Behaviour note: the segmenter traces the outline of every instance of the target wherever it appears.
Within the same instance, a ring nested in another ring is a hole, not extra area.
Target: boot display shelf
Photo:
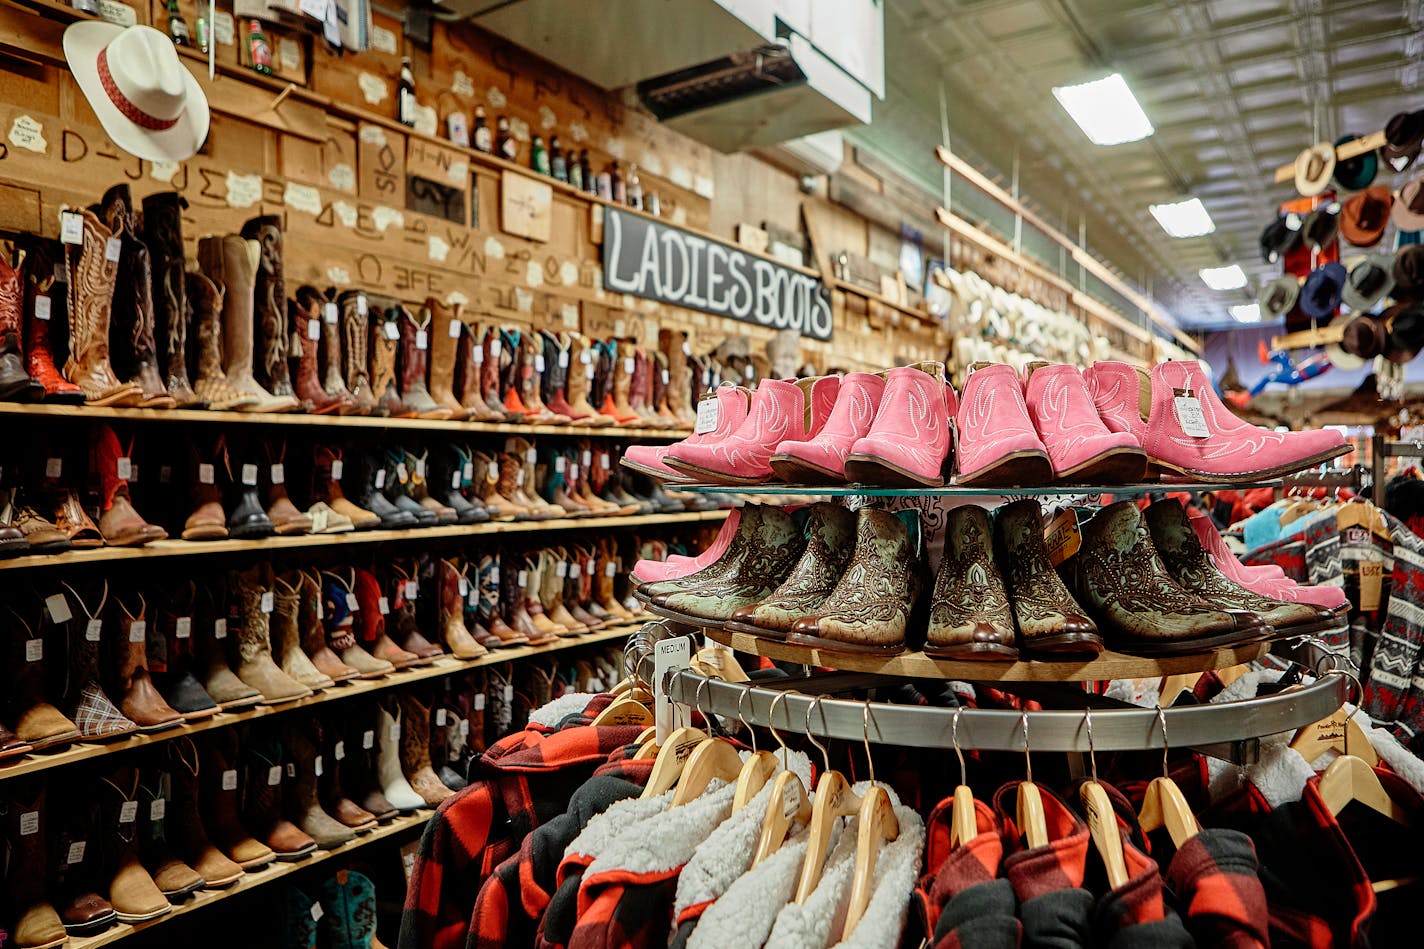
[[[369,428],[393,431],[441,431],[467,434],[600,437],[644,440],[676,441],[688,437],[688,430],[613,425],[603,426],[579,425],[543,425],[401,418],[355,415],[319,415],[299,413],[273,413],[180,409],[151,409],[39,403],[0,403],[0,417],[31,417],[115,421],[156,421],[227,424]]]
[[[958,716],[958,744],[961,749],[1020,752],[1027,751],[1082,752],[1093,750],[1162,750],[1164,739],[1171,748],[1187,747],[1242,764],[1256,760],[1259,737],[1294,730],[1335,713],[1345,704],[1351,681],[1341,673],[1325,673],[1308,684],[1273,695],[1238,701],[1176,707],[1160,710],[1123,704],[1068,686],[1041,685],[1009,687],[1039,702],[1068,708],[1025,712],[995,709],[964,709]],[[754,685],[707,678],[690,669],[667,675],[666,692],[675,702],[732,720],[770,727],[778,730],[859,744],[864,741],[907,747],[953,749],[955,709],[829,698],[832,692],[896,684],[900,680],[839,672],[787,678]],[[1297,639],[1275,643],[1272,650],[1310,671],[1339,661],[1317,641]],[[1083,706],[1092,703],[1090,727]]]
[[[97,949],[153,928],[182,915],[246,893],[332,859],[345,858],[361,847],[414,831],[418,832],[427,822],[433,810],[422,809],[412,814],[399,816],[350,842],[328,850],[321,850],[294,862],[276,862],[258,871],[246,873],[233,885],[219,890],[202,890],[176,905],[167,914],[152,920],[134,923],[119,922],[100,934],[88,937],[70,936],[66,944],[69,949]]]
[[[252,540],[236,539],[193,541],[174,539],[152,542],[142,547],[106,547],[72,550],[57,554],[22,555],[0,561],[0,571],[139,559],[185,556],[231,554],[256,551],[271,552],[302,548],[318,548],[504,534],[694,523],[724,520],[730,513],[726,510],[497,522],[404,529],[380,529],[332,534],[312,534],[270,537]]]
[[[1227,484],[1192,481],[1167,481],[1112,485],[1058,484],[1018,487],[972,486],[949,485],[938,487],[909,488],[859,484],[833,485],[804,485],[775,482],[752,485],[732,485],[664,482],[665,490],[752,496],[761,495],[853,496],[862,497],[935,497],[1062,496],[1141,495],[1163,492],[1197,492],[1262,488],[1279,489],[1284,486],[1281,479]]]
[[[397,688],[419,681],[438,678],[505,663],[624,639],[637,626],[626,623],[577,636],[565,637],[544,646],[523,646],[493,650],[488,655],[470,660],[459,660],[447,654],[428,665],[394,672],[378,679],[356,680],[333,686],[309,696],[282,703],[254,706],[229,712],[219,712],[209,718],[155,732],[134,735],[106,742],[76,742],[53,752],[35,752],[0,763],[0,781],[61,767],[75,763],[195,735],[202,732],[249,723],[270,716]]]

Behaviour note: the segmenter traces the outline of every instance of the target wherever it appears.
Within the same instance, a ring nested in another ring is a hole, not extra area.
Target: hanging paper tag
[[[271,482],[275,485],[279,485],[284,483],[284,465],[279,463],[271,465]]]
[[[52,622],[56,624],[61,624],[70,620],[72,615],[65,596],[57,593],[46,598],[45,602],[47,610]]]
[[[51,479],[56,479],[61,477],[62,469],[62,459],[57,457],[51,457],[46,460],[45,477]]]
[[[43,639],[37,638],[25,640],[25,661],[31,663],[41,661],[43,657]]]
[[[375,474],[374,485],[377,490],[380,490],[384,488],[386,480],[386,474],[385,469],[379,469]]]
[[[409,473],[404,463],[402,462],[397,464],[396,468],[396,472],[398,479],[402,484],[409,480]]]
[[[256,464],[243,464],[241,471],[241,483],[248,486],[253,486],[257,485],[258,471]]]
[[[694,434],[706,434],[715,430],[718,424],[720,408],[720,400],[716,397],[701,400],[698,405]]]
[[[527,580],[527,570],[520,570],[517,575],[517,585],[522,588],[526,586]]]
[[[546,368],[545,360],[542,354],[536,354],[534,362],[534,372],[542,374]]]
[[[34,305],[34,317],[38,320],[46,321],[51,318],[52,304],[50,297],[43,295],[35,296]]]
[[[516,471],[516,486],[518,487],[523,485],[525,478],[524,470],[522,468]]]
[[[354,593],[348,593],[346,595],[346,603],[349,611],[356,612],[360,609],[358,601]]]
[[[166,484],[171,483],[172,477],[172,467],[167,465],[160,466],[160,476],[159,480],[161,484]]]
[[[264,591],[261,596],[260,606],[261,610],[264,614],[269,614],[273,612],[274,608],[274,595],[272,591]]]
[[[399,327],[393,322],[385,322],[383,329],[386,339],[392,341],[398,341],[400,337]]]
[[[388,740],[393,741],[399,741],[401,735],[399,722],[393,722],[388,728]]]
[[[175,638],[180,639],[186,639],[191,637],[192,619],[187,616],[181,616],[176,618],[175,623]]]
[[[116,475],[121,480],[127,481],[131,479],[133,466],[130,458],[126,457],[121,457],[117,459],[116,468]]]
[[[461,719],[458,724],[459,733],[462,738],[467,738],[470,731],[470,724],[468,719]]]
[[[368,301],[365,294],[358,294],[356,297],[356,310],[359,316],[366,316],[368,312]]]
[[[461,472],[463,480],[473,480],[474,466],[472,462],[465,462],[462,467]]]
[[[315,757],[314,766],[314,774],[319,777],[322,776],[324,769],[323,757],[319,755]]]
[[[560,474],[564,473],[566,461],[564,456],[556,456],[555,463],[555,471]]]
[[[566,350],[564,351],[560,351],[558,355],[558,364],[559,368],[567,369],[570,363],[569,354]]]
[[[343,461],[338,459],[331,462],[331,478],[334,480],[341,480],[344,469]]]
[[[417,330],[415,338],[415,343],[417,350],[426,350],[428,347],[428,335],[426,330]]]
[[[324,910],[321,903],[317,902],[312,905],[310,912],[311,917],[314,922],[320,921],[324,914]]]
[[[580,353],[580,362],[585,365],[591,364],[593,360],[592,350],[586,349]]]
[[[123,803],[120,808],[118,820],[120,824],[134,823],[137,818],[138,806],[138,802],[130,800]]]
[[[486,706],[486,695],[482,692],[478,692],[473,696],[472,703],[472,709],[478,712],[483,711]]]
[[[205,463],[199,465],[199,481],[203,484],[215,484],[215,470],[213,465]]]
[[[296,777],[296,768],[295,763],[289,762],[286,766],[286,772],[288,777]]]
[[[529,463],[537,463],[537,449],[531,446],[526,452],[526,461]]]
[[[568,563],[564,561],[557,561],[555,568],[555,573],[558,578],[566,578],[568,574]]]
[[[503,687],[502,693],[503,701],[506,705],[512,703],[514,696],[514,689],[511,683],[506,683]]]
[[[682,345],[682,351],[684,355],[689,356],[691,355],[691,349],[690,342],[685,341]]]
[[[1045,545],[1051,562],[1055,567],[1075,555],[1081,547],[1081,536],[1075,512],[1070,509],[1061,512],[1051,520],[1045,531]]]
[[[582,454],[582,463],[584,467],[590,467],[592,459],[592,451],[585,449]]]
[[[150,803],[149,812],[149,817],[150,821],[156,821],[163,820],[166,814],[166,798],[154,798]]]
[[[146,620],[136,620],[131,622],[128,639],[129,643],[141,643],[145,642],[146,636]]]
[[[495,338],[490,341],[489,349],[491,357],[499,357],[502,352],[502,344],[499,338]]]
[[[362,741],[362,748],[366,750],[372,749],[374,745],[374,730],[367,730],[363,732]]]
[[[79,212],[71,211],[63,211],[61,215],[61,242],[67,244],[81,245],[83,237],[83,217]]]
[[[86,627],[86,631],[85,635],[86,641],[93,642],[100,642],[102,626],[102,620],[98,618],[88,620]]]
[[[1360,562],[1359,567],[1360,602],[1359,609],[1364,612],[1379,610],[1382,598],[1383,574],[1383,562],[1376,560],[1366,560]]]
[[[306,326],[306,338],[311,341],[315,341],[319,340],[321,335],[320,322],[315,319],[308,319]]]
[[[571,464],[569,467],[568,477],[570,481],[577,481],[579,474],[579,466],[576,464]]]
[[[333,752],[335,760],[339,761],[344,760],[345,754],[344,741],[338,740],[335,744]]]
[[[670,383],[670,375],[669,370],[663,369],[661,372],[661,376],[662,384],[666,386]]]
[[[1190,437],[1197,438],[1208,438],[1211,434],[1207,426],[1200,402],[1194,395],[1174,396],[1174,404],[1178,421],[1184,433]]]
[[[459,595],[464,596],[469,592],[469,584],[467,578],[461,576],[458,581],[458,589]]]
[[[585,366],[585,376],[587,380],[594,380],[596,373],[595,367],[591,365]]]
[[[462,486],[463,480],[461,472],[457,470],[451,474],[451,487],[458,490]]]
[[[336,302],[326,302],[323,307],[323,316],[327,324],[335,325],[338,321],[338,310]]]
[[[417,580],[407,580],[404,584],[404,591],[405,597],[409,600],[414,600],[418,597],[419,587]]]
[[[581,565],[577,562],[570,564],[569,571],[569,578],[577,579],[581,576],[582,570]]]
[[[384,596],[378,597],[378,610],[381,615],[388,615],[390,611],[388,598]]]
[[[438,708],[435,712],[435,725],[438,727],[442,727],[446,724],[447,718],[447,711],[443,708]]]
[[[690,665],[691,653],[691,641],[685,637],[677,637],[655,643],[654,683],[656,740],[659,746],[664,744],[679,721],[687,720],[685,707],[675,705],[662,689],[669,673],[685,669]]]
[[[220,640],[226,638],[227,634],[227,622],[225,618],[219,618],[214,621],[214,638]]]
[[[417,477],[424,477],[426,473],[426,464],[424,459],[418,458],[415,462],[415,471]]]
[[[86,841],[75,841],[70,844],[66,854],[66,866],[73,866],[82,863],[84,859],[86,848]]]
[[[472,352],[472,361],[477,366],[481,366],[485,359],[484,350],[482,346],[476,346]]]
[[[624,370],[626,374],[633,374],[635,367],[635,358],[631,357],[626,357],[623,362]]]
[[[237,788],[237,771],[233,769],[222,771],[221,778],[221,789],[225,791],[235,791]]]
[[[122,242],[120,238],[115,237],[111,237],[106,240],[105,251],[105,261],[112,263],[117,263],[120,259],[122,247]]]

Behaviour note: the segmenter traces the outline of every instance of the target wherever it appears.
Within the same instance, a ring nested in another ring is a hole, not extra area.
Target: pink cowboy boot
[[[958,407],[957,484],[977,486],[1031,486],[1049,484],[1053,476],[1052,463],[1029,415],[1019,377],[1009,365],[979,363],[971,366]]]
[[[1246,581],[1280,580],[1285,578],[1284,570],[1276,564],[1245,565],[1230,551],[1210,517],[1202,514],[1191,514],[1190,519],[1193,527],[1206,550],[1219,570],[1239,584],[1244,585]]]
[[[685,441],[672,447],[663,460],[668,466],[695,479],[727,484],[757,484],[767,481],[773,475],[768,461],[779,445],[789,441],[802,441],[816,436],[823,428],[835,403],[840,381],[834,375],[793,381],[763,380],[756,390],[749,415],[731,436],[715,442],[691,445]]]
[[[1153,469],[1222,483],[1242,483],[1289,474],[1327,461],[1350,450],[1341,432],[1323,429],[1281,433],[1247,423],[1233,416],[1218,397],[1200,363],[1194,360],[1164,362],[1153,367],[1150,376],[1124,363],[1097,363],[1085,374],[1095,404],[1105,424],[1114,431],[1127,431],[1137,436]]]
[[[1119,484],[1140,482],[1146,474],[1146,457],[1140,445],[1131,433],[1110,431],[1099,416],[1080,370],[1073,365],[1033,363],[1026,370],[1025,401],[1031,418],[1049,456],[1055,480],[1092,484]]]
[[[712,544],[700,554],[694,557],[671,555],[665,561],[639,560],[633,567],[632,578],[640,583],[651,583],[684,577],[708,567],[715,562],[726,552],[737,529],[740,517],[740,509],[733,509]]]
[[[885,378],[879,374],[852,372],[842,377],[835,404],[823,429],[814,438],[803,441],[788,441],[778,445],[769,462],[770,467],[780,481],[792,484],[840,484],[846,482],[845,461],[854,443],[869,434],[886,385]]]
[[[668,467],[664,462],[665,455],[678,444],[707,444],[724,439],[737,430],[748,414],[752,396],[751,391],[743,387],[726,385],[719,388],[711,398],[716,407],[711,416],[713,427],[710,431],[697,432],[678,443],[670,445],[633,445],[625,449],[620,464],[651,477],[670,482],[690,482],[691,478]]]
[[[847,480],[861,483],[907,487],[939,486],[944,483],[943,470],[951,448],[950,420],[957,408],[955,392],[944,380],[943,365],[935,361],[888,370],[883,394],[869,431],[850,446],[844,465]]]
[[[1273,565],[1245,566],[1231,552],[1210,519],[1204,516],[1193,516],[1190,523],[1214,565],[1241,587],[1259,595],[1286,601],[1305,603],[1340,613],[1348,607],[1348,597],[1342,587],[1322,585],[1301,585],[1285,577],[1280,568]]]

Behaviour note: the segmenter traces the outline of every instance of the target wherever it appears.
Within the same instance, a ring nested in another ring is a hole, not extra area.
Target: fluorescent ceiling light
[[[1112,145],[1135,141],[1145,138],[1153,133],[1153,127],[1121,75],[1115,73],[1099,80],[1075,85],[1052,88],[1053,93],[1063,107],[1094,143],[1100,145]]]
[[[1199,273],[1204,282],[1212,289],[1220,291],[1238,289],[1244,287],[1247,281],[1246,276],[1240,266],[1234,264],[1226,267],[1201,269]]]
[[[1216,226],[1199,198],[1192,198],[1178,203],[1151,205],[1149,210],[1169,236],[1176,238],[1188,238],[1197,237],[1212,233]]]
[[[1233,305],[1229,309],[1231,316],[1239,322],[1245,323],[1258,322],[1261,318],[1260,307],[1258,303]]]

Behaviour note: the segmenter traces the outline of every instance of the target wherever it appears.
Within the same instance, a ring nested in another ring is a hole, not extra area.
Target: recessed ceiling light
[[[1261,318],[1260,307],[1258,303],[1250,303],[1231,306],[1229,310],[1232,317],[1239,322],[1245,323],[1258,322]]]
[[[1140,140],[1152,134],[1155,130],[1121,75],[1115,73],[1099,80],[1075,85],[1052,88],[1053,93],[1063,107],[1094,143],[1100,145],[1113,145]]]
[[[1175,203],[1151,205],[1149,210],[1169,236],[1176,238],[1188,238],[1197,237],[1212,233],[1215,229],[1214,222],[1198,197]]]
[[[1203,269],[1199,271],[1201,278],[1211,289],[1220,291],[1238,289],[1245,286],[1247,281],[1246,276],[1240,266],[1234,264],[1224,267]]]

